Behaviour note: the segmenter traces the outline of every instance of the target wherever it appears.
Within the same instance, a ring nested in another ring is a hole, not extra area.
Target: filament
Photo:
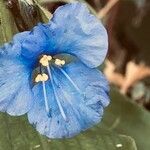
[[[79,88],[70,77],[62,68],[58,67],[63,74],[72,84],[75,89],[81,94],[82,94],[81,90]]]
[[[49,117],[50,117],[50,109],[48,105],[48,101],[46,89],[45,81],[42,81],[43,92],[45,105],[46,111]]]
[[[57,95],[56,90],[54,84],[54,82],[52,76],[51,71],[49,66],[47,66],[47,68],[50,79],[52,87],[56,101],[57,103],[62,116],[63,117],[66,122],[67,120],[67,118],[62,106]]]

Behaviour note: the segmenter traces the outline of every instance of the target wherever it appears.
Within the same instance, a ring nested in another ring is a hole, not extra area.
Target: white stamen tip
[[[45,66],[45,67],[49,65],[49,61],[53,60],[52,59],[52,56],[48,55],[47,57],[47,55],[43,55],[43,56],[40,60],[39,62],[44,66]]]
[[[48,79],[48,75],[44,73],[42,74],[38,74],[36,78],[35,77],[35,82],[36,82],[39,83],[37,82],[47,81]]]
[[[65,60],[55,59],[55,63],[58,67],[59,66],[65,65]]]

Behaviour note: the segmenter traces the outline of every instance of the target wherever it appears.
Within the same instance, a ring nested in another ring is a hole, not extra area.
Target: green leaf
[[[79,135],[74,138],[62,140],[50,140],[45,137],[40,135],[31,127],[26,119],[26,117],[11,117],[1,113],[0,116],[0,150],[34,150],[32,149],[47,150],[75,150],[79,149],[80,150],[99,150],[97,149],[106,150],[115,150],[120,147],[121,150],[136,150],[136,146],[134,140],[130,137],[122,135],[118,135],[105,129],[100,127],[96,127],[89,130]]]
[[[106,127],[110,130],[117,132],[119,134],[123,134],[128,135],[134,138],[137,145],[137,148],[140,150],[149,150],[150,148],[150,143],[148,139],[150,139],[150,113],[148,112],[143,108],[132,102],[132,100],[125,97],[120,94],[115,90],[112,90],[111,93],[111,99],[112,101],[110,105],[105,113],[104,118],[102,124],[102,126]]]
[[[0,45],[1,45],[5,42],[6,42],[10,41],[13,35],[18,32],[17,28],[15,24],[15,22],[12,15],[11,14],[6,4],[6,1],[4,0],[0,0]]]

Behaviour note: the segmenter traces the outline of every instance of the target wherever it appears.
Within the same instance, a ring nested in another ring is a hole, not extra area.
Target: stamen
[[[78,105],[77,103],[75,104],[73,103],[71,99],[67,96],[67,91],[64,91],[62,84],[59,84],[59,91],[60,89],[64,97],[65,101],[67,101],[71,106]],[[83,119],[80,119],[80,112],[79,114],[78,110],[76,110],[73,106],[72,108],[78,117],[77,116],[79,123],[80,121],[80,125],[81,123],[83,127],[85,123]],[[58,79],[54,78],[54,83],[57,85],[58,82],[61,82],[60,79]],[[55,71],[55,70],[54,69],[54,71]],[[57,82],[57,80],[58,80],[58,81]]]
[[[39,62],[44,66],[45,66],[45,67],[49,65],[49,61],[53,60],[51,59],[53,58],[49,55],[50,56],[45,55],[44,54],[42,58],[41,58]]]
[[[38,82],[36,83],[41,82],[42,82],[43,92],[44,97],[45,107],[47,113],[49,117],[51,116],[50,113],[50,108],[49,108],[47,95],[45,81],[49,80],[48,79],[48,75],[44,73],[42,74],[38,74],[36,78],[35,77],[35,82]]]
[[[54,82],[52,76],[51,71],[49,66],[47,66],[48,73],[51,80],[50,79],[52,87],[54,94],[55,97],[60,111],[62,116],[63,117],[66,122],[67,120],[67,118],[62,106],[57,95],[56,90],[54,84]]]
[[[70,77],[62,68],[58,67],[63,74],[72,84],[75,89],[81,94],[82,94],[81,90],[79,88]]]
[[[42,77],[41,74],[38,74],[36,78],[35,79],[36,84],[37,83],[40,82]]]
[[[48,75],[44,73],[42,74],[38,74],[36,78],[35,77],[35,82],[36,82],[39,83],[37,82],[47,81],[48,79]]]
[[[48,116],[50,117],[51,115],[50,114],[50,110],[52,109],[49,108],[47,95],[46,88],[45,81],[42,81],[43,92],[44,96],[45,108]]]
[[[61,66],[65,65],[65,60],[55,59],[55,63],[57,66]]]
[[[42,74],[43,80],[41,81],[47,81],[48,79],[48,75],[44,73]]]
[[[47,67],[49,65],[49,61],[51,61],[53,59],[52,56],[48,55],[43,55],[41,59],[38,61],[43,65],[41,66]],[[55,61],[54,62],[57,66],[61,66],[65,65],[65,60],[55,59],[54,58]]]
[[[47,58],[49,61],[52,60],[52,57],[49,55],[48,54]]]
[[[52,57],[47,55],[43,55],[41,59],[40,58],[39,62],[42,66],[47,67],[48,72],[49,76],[51,79],[50,81],[52,85],[52,87],[56,101],[57,101],[57,104],[59,108],[61,114],[65,121],[67,121],[67,118],[62,106],[57,95],[56,90],[54,84],[54,83],[51,72],[49,65],[49,60],[50,62],[53,58]],[[49,114],[49,110],[50,110],[48,106],[48,102],[47,95],[46,91],[45,82],[46,81],[48,80],[48,76],[45,74],[38,74],[36,78],[35,77],[35,82],[42,82],[43,88],[44,98],[46,110]],[[65,64],[65,60],[55,59],[54,61],[56,65],[60,67],[64,65]]]

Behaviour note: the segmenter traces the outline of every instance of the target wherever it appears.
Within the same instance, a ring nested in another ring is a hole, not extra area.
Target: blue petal
[[[53,55],[63,53],[71,54],[77,57],[84,63],[88,66],[92,68],[99,66],[104,60],[107,52],[108,46],[107,32],[100,21],[96,17],[92,15],[84,4],[78,3],[73,3],[71,4],[67,4],[58,8],[55,12],[52,18],[48,24],[39,24],[32,29],[34,30],[20,33],[14,36],[13,41],[10,43],[5,45],[1,50],[0,54],[6,50],[11,55],[20,55],[27,59],[30,59],[31,63],[36,61],[40,54],[47,54]],[[14,47],[14,52],[7,50]]]
[[[29,37],[29,35],[31,31],[23,31],[25,32],[16,33],[18,34],[14,35],[13,39],[14,43],[21,43],[25,41],[23,40],[25,40],[28,35]]]
[[[11,115],[16,116],[22,115],[29,111],[29,110],[33,104],[32,93],[31,88],[29,82],[30,75],[30,71],[21,63],[21,61],[15,59],[5,58],[0,58],[0,111],[5,112],[6,112]]]
[[[49,23],[49,28],[44,30],[50,38],[48,42],[49,42],[49,50],[53,52],[54,53],[68,53],[76,56],[87,65],[90,67],[96,67],[100,65],[104,60],[107,52],[108,46],[108,42],[107,33],[101,22],[93,15],[91,14],[90,13],[86,6],[86,5],[79,3],[74,3],[70,4],[67,4],[58,8],[55,12],[52,19]]]
[[[40,133],[50,138],[58,138],[71,137],[83,131],[97,123],[101,120],[103,114],[103,110],[109,103],[109,98],[108,94],[109,88],[108,84],[102,73],[95,69],[90,69],[80,62],[76,62],[67,65],[61,69],[56,67],[51,68],[51,73],[52,75],[50,79],[52,81],[46,81],[46,87],[48,102],[50,116],[45,108],[44,97],[42,91],[42,84],[37,84],[33,89],[35,99],[33,108],[28,112],[28,118],[30,123],[33,124]],[[60,109],[58,105],[57,98],[62,108],[67,119],[64,118]],[[56,91],[56,96],[55,94]]]
[[[26,58],[23,60],[25,60],[29,63],[30,60],[30,63],[35,63],[36,60],[42,52],[47,50],[46,44],[47,40],[47,37],[43,31],[41,26],[43,25],[39,23],[37,27],[36,25],[32,30],[33,31],[27,31],[20,33],[16,34],[13,38],[11,42],[7,43],[6,43],[1,47],[0,48],[0,56],[4,56],[19,57]]]
[[[23,56],[28,59],[34,59],[34,60],[38,58],[36,57],[40,57],[38,56],[44,52],[42,51],[46,51],[47,49],[47,37],[45,33],[44,33],[42,28],[42,24],[39,23],[37,27],[36,25],[29,34],[27,32],[27,34],[24,38],[24,39],[21,43],[22,47],[22,51],[21,52],[22,56]]]
[[[10,42],[11,43],[6,43],[1,47],[0,48],[0,57],[7,56],[5,57],[9,57],[10,56],[15,58],[16,57],[20,56],[21,52],[21,44],[20,43],[16,43]]]
[[[26,32],[23,32],[16,34],[13,38],[11,42],[7,43],[6,43],[2,46],[0,48],[0,56],[3,57],[1,56],[5,56],[9,57],[7,56],[16,57],[21,56],[21,51],[22,47],[21,46],[22,42],[26,39],[24,38],[28,36],[30,32],[28,31],[24,31]]]

